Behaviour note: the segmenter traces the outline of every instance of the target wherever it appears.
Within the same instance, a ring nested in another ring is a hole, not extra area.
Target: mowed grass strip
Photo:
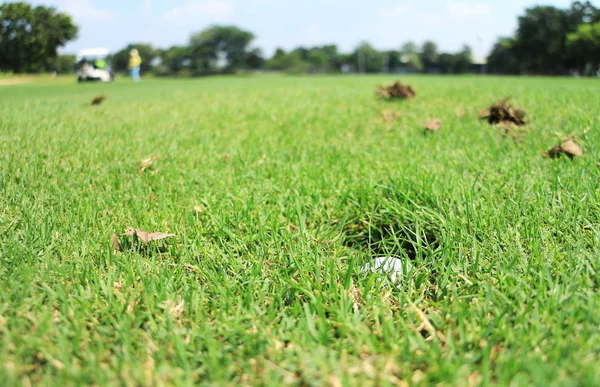
[[[234,77],[191,80],[146,80],[137,86],[124,79],[112,85],[34,84],[0,87],[0,379],[9,384],[84,384],[177,385],[193,383],[350,385],[421,384],[595,385],[600,379],[600,190],[600,115],[600,81],[568,79],[467,77],[402,77],[418,94],[412,101],[384,102],[375,97],[376,86],[396,80],[390,77]],[[527,110],[525,129],[516,141],[478,118],[478,112],[509,95],[513,104]],[[412,260],[413,270],[398,287],[377,275],[360,273],[361,265],[382,253]],[[177,235],[154,245],[113,251],[112,233],[123,233],[129,228]],[[573,160],[543,158],[540,153],[575,135],[585,154]],[[436,117],[444,122],[437,133],[423,133],[423,124]],[[95,95],[108,96],[101,106],[89,106]],[[141,161],[155,156],[152,166],[141,172]]]

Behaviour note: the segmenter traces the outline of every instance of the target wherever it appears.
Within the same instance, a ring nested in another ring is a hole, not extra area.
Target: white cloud
[[[146,12],[150,12],[152,8],[152,0],[144,0],[143,6],[143,10]]]
[[[178,24],[186,24],[202,22],[215,22],[227,20],[234,14],[234,7],[231,3],[224,1],[205,1],[197,0],[195,1],[190,1],[182,6],[173,8],[163,14],[165,20],[171,23]]]
[[[389,20],[396,20],[399,18],[405,18],[428,23],[438,23],[444,20],[450,20],[460,18],[491,15],[492,11],[490,6],[482,3],[474,4],[469,4],[459,1],[449,1],[444,8],[433,8],[424,10],[415,6],[413,1],[407,1],[402,4],[391,7],[379,7],[378,12],[380,19]]]
[[[483,16],[491,14],[491,9],[489,5],[485,4],[467,4],[462,2],[458,2],[454,1],[447,4],[446,9],[446,13],[451,17],[462,17]]]
[[[378,9],[378,13],[381,18],[396,17],[405,16],[409,13],[413,11],[412,3],[409,2],[404,4],[391,7],[381,7]]]
[[[304,31],[304,38],[308,41],[310,42],[315,41],[321,38],[322,38],[321,29],[318,25],[312,25]]]
[[[402,4],[391,7],[380,7],[378,10],[378,14],[379,18],[382,23],[391,23],[396,26],[405,23],[406,20],[415,21],[427,24],[438,24],[444,17],[441,12],[424,11],[417,7],[415,7],[413,1],[407,1]]]
[[[64,0],[62,2],[63,8],[77,20],[88,21],[100,21],[104,22],[113,20],[118,17],[118,13],[114,11],[106,9],[97,8],[88,0]]]

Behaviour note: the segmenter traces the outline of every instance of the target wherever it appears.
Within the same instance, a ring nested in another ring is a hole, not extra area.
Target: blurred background
[[[600,62],[600,10],[591,2],[552,0],[543,1],[513,0],[501,2],[463,0],[403,1],[322,1],[284,2],[272,0],[185,0],[169,1],[147,0],[124,1],[108,0],[53,0],[24,2],[10,1],[0,2],[0,72],[4,74],[31,73],[72,74],[89,52],[106,53],[102,57],[116,73],[128,72],[131,49],[137,49],[142,60],[141,71],[143,75],[186,77],[247,72],[280,72],[296,74],[350,73],[419,73],[458,74],[469,73],[597,76]]]

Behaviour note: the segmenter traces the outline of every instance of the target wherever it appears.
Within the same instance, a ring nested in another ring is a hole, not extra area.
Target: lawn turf
[[[401,77],[418,92],[414,101],[387,102],[376,99],[375,86],[393,81],[394,76],[280,77],[272,76],[167,80],[147,79],[138,85],[122,79],[111,85],[80,85],[63,81],[0,87],[0,379],[8,384],[97,385],[275,384],[339,385],[434,384],[597,385],[600,381],[600,136],[600,81],[590,79],[471,77]],[[528,126],[516,141],[478,118],[478,112],[507,95],[527,112]],[[375,274],[360,273],[361,265],[382,253],[413,260],[413,269],[398,288]],[[172,239],[115,253],[110,236],[130,227],[176,234]],[[540,154],[570,136],[576,136],[585,152],[582,158],[549,160]],[[423,133],[423,124],[434,117],[444,121],[438,133]],[[381,113],[388,108],[400,114],[396,121],[386,122]],[[149,169],[139,172],[142,159],[160,156]],[[109,97],[100,106],[88,105],[96,94]]]

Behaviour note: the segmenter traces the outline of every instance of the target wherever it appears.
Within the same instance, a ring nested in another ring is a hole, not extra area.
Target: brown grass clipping
[[[499,101],[487,109],[479,113],[479,118],[487,120],[491,125],[502,124],[512,124],[518,126],[522,126],[526,124],[525,120],[526,112],[522,109],[513,107],[509,102],[509,98],[506,98]]]
[[[554,147],[545,152],[542,153],[543,156],[553,159],[559,158],[564,155],[571,159],[578,157],[583,156],[583,152],[581,149],[573,140],[570,139],[565,141],[561,144]]]
[[[424,128],[426,132],[436,132],[441,128],[442,124],[442,120],[438,118],[434,118],[425,123]]]
[[[385,87],[381,86],[378,86],[376,93],[381,98],[389,100],[394,99],[410,99],[415,98],[416,94],[413,88],[408,85],[403,85],[401,82],[397,81],[392,84]]]
[[[97,96],[93,98],[91,102],[91,105],[100,105],[103,101],[107,99],[107,97],[105,96]]]

